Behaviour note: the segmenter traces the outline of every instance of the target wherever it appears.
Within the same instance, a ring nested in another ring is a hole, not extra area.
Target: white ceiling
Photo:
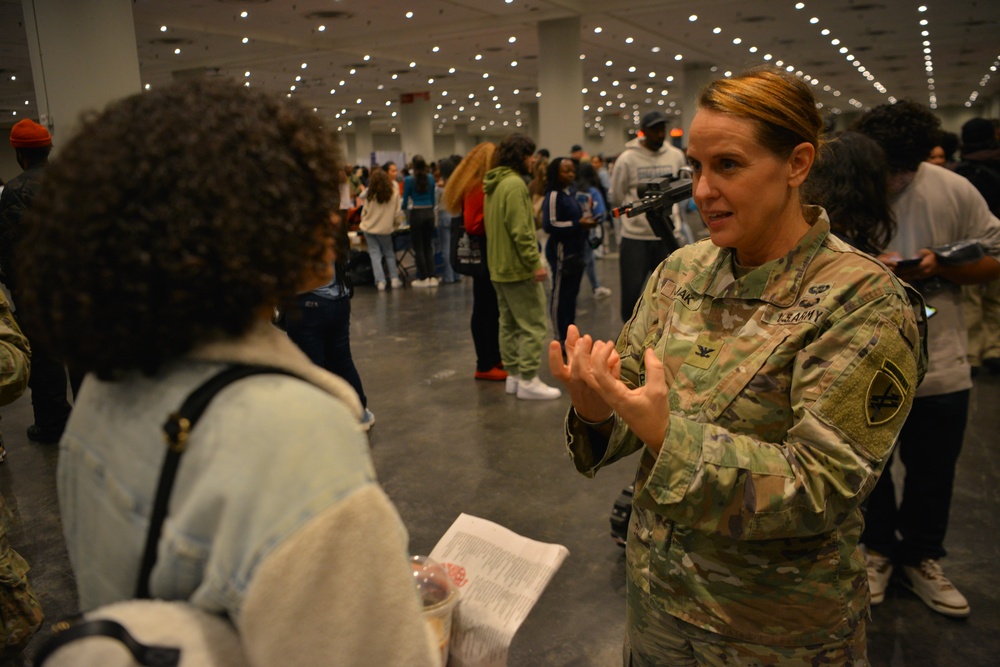
[[[133,6],[142,82],[156,88],[182,76],[228,76],[262,87],[290,93],[348,131],[351,119],[370,115],[374,133],[392,131],[401,93],[428,91],[441,107],[437,130],[448,134],[456,121],[501,132],[515,128],[524,104],[534,101],[537,90],[538,21],[578,16],[581,20],[581,49],[584,59],[585,115],[591,134],[600,130],[599,118],[616,112],[628,116],[654,105],[680,105],[685,65],[716,66],[720,75],[764,62],[765,54],[818,82],[814,89],[825,110],[835,113],[873,106],[895,98],[931,102],[922,42],[930,42],[937,107],[961,107],[977,92],[979,105],[1000,93],[1000,0],[809,0],[800,10],[792,0],[481,0],[134,0]],[[0,126],[37,114],[20,0],[0,0]],[[873,78],[871,82],[846,57],[851,54]]]

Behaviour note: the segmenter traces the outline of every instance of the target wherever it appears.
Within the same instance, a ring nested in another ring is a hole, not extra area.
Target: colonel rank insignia
[[[872,426],[884,424],[896,416],[902,405],[905,394],[909,387],[909,383],[898,366],[886,359],[879,370],[875,374],[870,383],[865,401],[867,423]]]

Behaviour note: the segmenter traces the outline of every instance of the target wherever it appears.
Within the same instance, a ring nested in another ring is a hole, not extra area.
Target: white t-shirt
[[[984,198],[967,179],[944,168],[924,162],[919,167],[914,179],[890,201],[897,221],[897,233],[887,246],[887,253],[896,252],[903,258],[916,257],[922,248],[930,248],[968,239],[978,239],[992,258],[1000,259],[1000,222],[989,210]],[[970,368],[967,359],[968,339],[962,309],[962,293],[959,286],[947,282],[944,290],[924,295],[926,302],[938,311],[928,322],[928,345],[929,361],[927,375],[917,390],[917,396],[933,396],[971,388]]]

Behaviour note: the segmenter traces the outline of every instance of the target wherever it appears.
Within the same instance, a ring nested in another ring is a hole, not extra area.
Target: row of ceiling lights
[[[929,100],[931,108],[937,109],[936,97],[934,93],[933,66],[930,51],[929,31],[927,29],[928,19],[921,19],[924,52],[925,70],[928,74]],[[857,69],[860,74],[870,81],[879,93],[884,94],[888,91],[875,78],[846,47],[840,46],[839,51]],[[787,72],[792,72],[812,85],[817,85],[820,81],[800,71],[796,71],[794,66],[785,64],[782,60],[776,60],[773,64],[778,67],[783,67]],[[838,97],[842,94],[827,84],[823,91],[831,93],[834,97]],[[965,105],[970,107],[978,95],[978,91],[974,91]],[[858,100],[852,98],[848,103],[857,108],[862,108],[862,103]],[[600,124],[600,117],[598,114],[595,118],[595,127],[600,130],[605,129]],[[633,120],[638,118],[638,105],[633,103]],[[980,82],[980,87],[985,86],[990,77],[987,73]],[[797,10],[805,9],[805,2],[798,2],[794,5]],[[770,53],[763,55],[763,60],[767,62],[772,61],[773,57]],[[835,36],[831,41],[831,45],[838,46],[842,43]],[[738,45],[743,42],[739,36],[732,40],[733,45]],[[719,27],[715,27],[712,31],[714,35],[719,35],[723,30]],[[677,53],[674,57],[675,62],[683,60],[683,54]],[[660,46],[653,46],[650,51],[658,54],[661,50]],[[812,17],[809,22],[814,25],[819,23],[819,17]],[[825,28],[820,31],[822,36],[829,36],[830,30]],[[604,29],[599,26],[594,28],[594,34],[600,34]],[[508,43],[512,44],[517,41],[516,35],[508,38]],[[245,20],[250,14],[244,10],[239,16]],[[624,40],[626,44],[632,44],[635,40],[630,36]],[[296,84],[292,84],[290,87],[289,98],[296,89]],[[694,22],[698,20],[698,16],[693,14],[689,17],[689,21]],[[757,46],[751,46],[748,51],[755,54],[758,50]],[[413,11],[408,11],[405,15],[408,19],[413,18]],[[339,118],[347,112],[345,108],[335,116]],[[927,6],[922,6],[917,9],[922,13],[927,11]],[[997,67],[1000,63],[1000,59],[990,69],[995,72]],[[437,45],[431,49],[435,54],[441,50]],[[654,87],[647,87],[646,91],[649,95],[654,91]],[[607,91],[603,90],[598,94],[602,97],[607,97]],[[602,114],[605,110],[604,106],[599,106],[597,111]],[[613,61],[609,60],[604,63],[608,67],[613,66]],[[667,89],[661,89],[661,97],[668,94]],[[517,59],[511,61],[511,67],[517,67]],[[649,78],[656,78],[656,72],[649,72]],[[321,32],[325,31],[325,26],[321,25],[316,29]],[[622,102],[618,105],[622,109],[627,107],[627,103]],[[593,76],[592,82],[599,83],[599,77]],[[673,82],[673,77],[666,77],[666,83]],[[449,69],[449,74],[453,74],[457,70],[453,67]],[[498,103],[494,106],[498,110],[502,110],[502,105]],[[840,108],[832,108],[833,113],[840,113]],[[475,60],[482,60],[482,55],[477,53]],[[439,130],[448,119],[444,118],[439,126]],[[637,69],[633,66],[628,69],[633,74]],[[620,84],[616,79],[611,85],[616,87]],[[890,95],[887,99],[892,103],[896,99]],[[661,107],[665,102],[661,98],[657,102]],[[584,105],[584,111],[589,111],[591,105]],[[244,37],[242,43],[248,43],[250,38]],[[161,31],[166,32],[168,26],[161,26]],[[410,68],[416,68],[416,63],[411,61]],[[428,84],[434,84],[434,79],[429,77]],[[633,83],[630,87],[633,90],[637,89],[637,85]],[[390,115],[394,118],[398,115],[394,110]],[[588,94],[588,88],[581,89],[584,94]],[[396,80],[398,75],[394,72],[391,77]],[[296,76],[296,83],[301,81],[302,77]],[[652,103],[652,99],[646,98],[646,104]],[[580,54],[581,61],[586,58],[585,54]],[[620,101],[624,96],[618,93],[617,97]],[[489,77],[489,73],[483,73],[484,79]],[[357,104],[361,104],[363,99],[357,98]],[[732,72],[726,71],[725,76],[731,76]],[[336,94],[336,89],[331,89],[330,94]],[[180,49],[175,49],[175,54],[180,54]],[[386,102],[386,106],[391,106],[391,100]],[[438,111],[443,110],[443,106],[439,104]],[[440,114],[435,114],[435,118],[440,120]],[[363,58],[368,61],[371,57],[367,55]],[[516,126],[522,126],[519,118]],[[451,119],[456,120],[458,115],[453,115]],[[670,107],[676,107],[675,103],[671,102]],[[354,74],[356,70],[352,69],[349,73]],[[508,5],[513,0],[505,0]],[[372,116],[372,111],[368,110],[368,115]],[[344,81],[340,81],[340,85],[344,86]],[[303,69],[308,65],[302,63]],[[540,91],[535,97],[540,97]],[[495,95],[493,101],[498,101]],[[491,93],[494,87],[490,86]],[[608,107],[614,106],[612,102]],[[454,99],[451,104],[456,104]],[[486,126],[481,126],[484,131]],[[245,75],[249,77],[249,71]],[[678,109],[674,113],[680,113]],[[379,85],[380,90],[384,87]],[[249,81],[245,84],[249,86]],[[505,120],[504,125],[508,125]],[[587,126],[591,126],[588,121]]]
[[[295,78],[296,83],[291,85],[288,95],[290,97],[292,92],[296,91],[297,83],[301,81],[301,75]],[[815,85],[819,81],[811,79],[808,75],[803,75],[801,71],[796,74],[802,77],[809,81]],[[653,46],[650,50],[654,53],[658,53],[662,50],[660,46]],[[674,61],[681,61],[684,55],[678,52],[674,57]],[[772,61],[772,54],[765,54],[762,58],[766,61]],[[599,26],[594,28],[594,34],[600,34],[604,29]],[[733,41],[733,45],[738,45],[742,42],[742,38],[736,37]],[[515,35],[508,38],[508,43],[514,44],[517,39]],[[723,31],[720,27],[715,27],[712,32],[717,35]],[[689,17],[689,21],[694,22],[698,20],[698,16],[693,14]],[[248,11],[242,11],[240,17],[244,19],[249,17]],[[756,46],[751,46],[749,49],[750,53],[756,53],[758,50]],[[604,65],[609,68],[614,64],[612,60],[607,60]],[[634,40],[631,36],[625,39],[626,44],[632,44]],[[413,11],[408,11],[405,15],[408,19],[413,18]],[[800,2],[796,4],[796,9],[803,9],[805,4]],[[790,72],[795,70],[794,66],[789,65],[784,68]],[[242,43],[248,44],[250,40],[248,37],[242,37]],[[774,64],[779,67],[785,66],[782,61],[778,60]],[[440,51],[439,46],[434,46],[431,51],[436,53]],[[673,80],[673,76],[668,76],[665,81],[670,84]],[[651,87],[647,87],[646,91],[649,95],[655,90]],[[167,32],[168,28],[166,25],[160,27],[161,32]],[[627,107],[627,103],[621,102],[618,106],[623,109]],[[177,56],[181,54],[181,48],[176,48],[174,52]],[[850,100],[853,105],[860,107],[860,103],[855,100]],[[321,25],[316,29],[321,32],[325,31],[325,26]],[[651,71],[648,78],[656,78],[656,73]],[[607,92],[603,90],[598,94],[602,97],[607,96]],[[478,54],[474,57],[477,61],[482,59],[482,54]],[[416,63],[411,61],[409,64],[410,68],[416,68]],[[511,62],[511,66],[516,68],[517,64],[516,59]],[[628,70],[633,73],[637,70],[633,65]],[[664,89],[661,92],[661,96],[665,96],[669,92]],[[664,100],[660,99],[656,103],[661,106],[664,104]],[[485,79],[489,77],[489,73],[484,71],[483,78]],[[457,70],[453,67],[449,69],[449,74],[453,73]],[[432,85],[435,79],[429,78],[427,83]],[[391,79],[397,79],[398,75],[394,72]],[[597,82],[599,77],[593,77],[591,82]],[[630,89],[634,90],[637,88],[636,84],[632,84]],[[620,100],[625,96],[618,94],[616,98]],[[652,99],[647,98],[646,103],[648,104],[652,103]],[[853,60],[853,56],[848,53],[848,60]],[[336,94],[336,89],[331,89],[330,94]],[[834,96],[839,96],[839,91],[833,91]],[[863,74],[868,74],[863,68],[859,68]],[[597,112],[604,112],[603,108],[599,107]],[[816,23],[819,19],[813,18],[811,22]],[[824,30],[823,35],[829,34],[829,30]],[[368,61],[371,57],[367,55],[363,58]],[[612,85],[617,86],[618,82],[613,80]],[[585,88],[581,91],[585,94],[589,91]],[[581,54],[580,59],[585,59],[585,54]],[[731,76],[731,72],[726,72],[726,76]],[[355,70],[352,69],[349,73],[354,74]],[[393,112],[391,116],[395,117],[397,113]],[[839,40],[834,40],[834,44],[839,43]],[[361,104],[362,100],[358,99],[357,103]],[[305,68],[307,64],[303,63],[302,67]],[[876,87],[881,86],[876,81]],[[825,90],[831,90],[828,85]],[[536,96],[540,97],[540,93],[536,93]],[[245,84],[249,86],[249,80]],[[344,86],[343,81],[339,85]],[[498,111],[501,105],[497,105]],[[148,83],[145,88],[149,89]],[[842,52],[847,50],[842,48]],[[676,106],[672,102],[671,106]],[[342,114],[337,114],[338,118]],[[585,111],[589,110],[586,106]],[[674,113],[680,113],[678,110]],[[391,103],[387,102],[387,106]]]

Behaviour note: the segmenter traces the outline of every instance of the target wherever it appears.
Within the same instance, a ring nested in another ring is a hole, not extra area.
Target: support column
[[[53,134],[56,149],[72,135],[77,127],[80,114],[85,111],[102,110],[110,102],[139,92],[141,88],[132,4],[131,0],[22,0],[26,33],[41,125],[47,126]]]
[[[353,164],[365,166],[369,166],[371,162],[374,149],[371,128],[371,120],[367,117],[362,117],[354,120],[355,136],[354,152],[348,155],[353,155]]]
[[[604,117],[602,121],[604,128],[604,136],[602,140],[600,152],[606,157],[618,155],[624,148],[625,143],[629,140],[627,133],[631,118],[628,122],[619,114],[612,114]]]
[[[711,65],[706,63],[686,63],[684,67],[684,88],[681,95],[680,106],[682,114],[679,123],[675,123],[683,129],[682,143],[686,148],[690,125],[697,109],[697,98],[703,87],[722,75],[711,72]]]
[[[433,117],[434,109],[430,101],[430,95],[426,92],[401,94],[400,126],[401,144],[407,162],[411,161],[414,155],[422,155],[429,164],[434,160],[434,121]]]
[[[528,127],[522,128],[524,134],[528,135],[535,141],[538,148],[548,148],[541,141],[539,134],[539,103],[535,101],[522,104],[522,115],[523,121]]]
[[[454,154],[465,156],[474,146],[470,140],[469,131],[469,127],[467,123],[458,123],[454,125]]]
[[[579,58],[581,47],[581,22],[579,17],[538,22],[539,61],[538,88],[541,93],[539,108],[538,145],[549,149],[553,157],[567,154],[574,144],[583,144],[584,132],[583,95],[581,91],[583,79],[583,65]]]

